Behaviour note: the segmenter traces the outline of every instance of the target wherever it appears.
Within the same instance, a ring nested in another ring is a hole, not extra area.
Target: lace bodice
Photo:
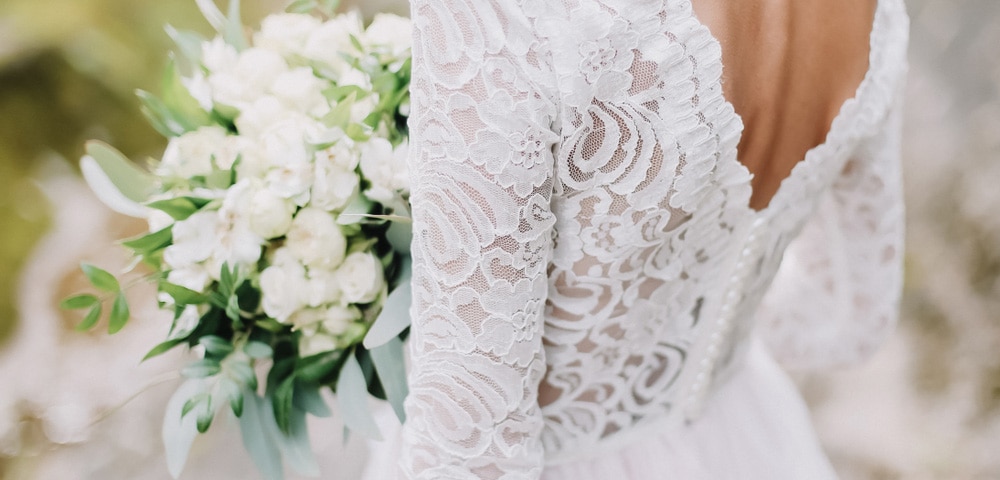
[[[410,165],[414,227],[410,393],[404,430],[403,470],[411,478],[537,478],[545,465],[591,449],[603,448],[656,419],[696,420],[702,403],[737,364],[752,329],[760,332],[778,358],[803,366],[848,362],[868,354],[892,326],[901,282],[902,214],[899,166],[899,97],[905,65],[906,19],[901,0],[880,0],[871,37],[870,69],[854,98],[844,105],[824,143],[808,152],[763,212],[749,208],[751,176],[735,155],[743,124],[721,92],[721,47],[694,16],[688,0],[617,0],[515,1],[412,0],[414,34]]]

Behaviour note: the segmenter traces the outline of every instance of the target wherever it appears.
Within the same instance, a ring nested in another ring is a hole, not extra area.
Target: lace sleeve
[[[901,102],[897,101],[881,131],[859,148],[820,204],[817,212],[798,237],[789,245],[776,278],[758,313],[763,337],[778,361],[790,369],[819,368],[858,363],[872,354],[893,329],[898,315],[898,302],[901,295],[904,217],[900,165]]]
[[[410,386],[403,436],[402,469],[408,479],[539,478],[544,460],[540,437],[543,424],[537,400],[537,388],[545,369],[542,341],[543,314],[547,291],[547,271],[554,220],[549,205],[553,185],[554,103],[538,87],[542,71],[528,22],[494,3],[479,16],[472,2],[415,0],[410,3],[414,29],[410,167],[413,226],[413,287]]]

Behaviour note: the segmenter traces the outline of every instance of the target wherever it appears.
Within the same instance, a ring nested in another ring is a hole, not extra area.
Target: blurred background
[[[141,232],[143,225],[108,211],[91,196],[76,172],[84,141],[95,138],[109,142],[134,159],[159,156],[166,142],[142,120],[134,89],[155,91],[170,46],[163,24],[210,33],[191,0],[1,0],[0,5],[0,479],[168,479],[159,434],[164,404],[176,382],[171,374],[183,360],[179,352],[138,365],[152,339],[165,334],[168,322],[155,310],[133,311],[133,323],[117,336],[73,331],[78,316],[57,311],[58,300],[85,287],[77,266],[84,260],[114,269],[127,261],[113,240]],[[859,368],[798,377],[828,452],[845,479],[1000,479],[1000,222],[1000,3],[995,0],[907,0],[912,22],[908,102],[904,146],[908,212],[906,286],[900,330],[873,361]],[[221,422],[195,445],[184,479],[257,478],[230,425]],[[335,472],[364,450],[357,440],[344,448],[335,420],[314,424],[313,433],[327,472]],[[245,0],[244,19],[251,24],[284,5],[278,0]],[[403,2],[357,0],[367,12],[390,9],[405,14]],[[340,470],[338,478],[352,478],[356,472]],[[152,295],[138,287],[132,295]]]

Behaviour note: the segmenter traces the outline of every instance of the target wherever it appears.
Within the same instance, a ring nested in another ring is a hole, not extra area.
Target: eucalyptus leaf
[[[96,160],[88,154],[80,159],[80,166],[81,172],[87,184],[101,202],[112,210],[125,215],[137,218],[146,218],[148,214],[148,209],[139,203],[130,199],[123,194]]]
[[[74,328],[78,331],[86,331],[94,327],[99,320],[102,312],[102,307],[100,303],[93,305],[88,312],[83,321],[82,321]]]
[[[293,402],[296,407],[309,413],[317,417],[324,418],[331,416],[332,412],[320,392],[323,387],[317,384],[308,384],[298,383],[295,388],[295,393],[293,398]]]
[[[162,438],[164,443],[168,470],[173,478],[178,478],[183,468],[192,444],[198,433],[197,429],[196,420],[193,416],[181,418],[182,406],[192,397],[204,391],[203,381],[195,380],[188,380],[182,384],[171,397],[166,407],[162,431]]]
[[[411,268],[408,261],[404,261],[401,266],[398,286],[389,294],[384,303],[381,311],[363,340],[364,347],[370,350],[384,344],[401,333],[410,325],[409,309],[411,302],[411,286],[409,280],[411,273]]]
[[[194,362],[190,364],[181,371],[182,375],[189,378],[199,378],[208,377],[216,374],[221,371],[221,367],[217,360],[206,358]]]
[[[165,68],[162,81],[161,93],[164,105],[169,109],[174,119],[184,126],[185,131],[193,131],[200,127],[209,125],[213,123],[210,115],[191,94],[189,89],[184,85],[178,72],[175,62],[171,59]]]
[[[127,300],[123,292],[119,292],[116,296],[110,313],[109,322],[109,334],[113,334],[116,333],[122,329],[128,321],[130,314]]]
[[[404,361],[403,342],[397,337],[393,337],[386,343],[369,351],[371,358],[388,400],[401,423],[405,422],[405,413],[403,407],[403,403],[408,393],[408,388]]]
[[[227,43],[234,47],[237,51],[241,51],[247,48],[247,42],[244,36],[243,27],[240,11],[240,0],[230,0],[229,5],[228,12],[223,29],[220,32]]]
[[[376,440],[383,440],[368,404],[369,397],[364,374],[357,360],[353,355],[349,355],[342,369],[337,385],[336,393],[339,407],[346,427],[367,437]]]
[[[264,343],[256,341],[251,341],[246,343],[243,349],[246,354],[252,358],[259,359],[270,358],[273,354],[273,349],[268,345]]]
[[[208,336],[204,336],[199,339],[199,344],[203,346],[208,353],[214,356],[223,357],[234,351],[231,342],[215,335],[210,335]]]
[[[60,304],[60,309],[71,310],[89,308],[100,302],[99,298],[92,294],[78,294],[63,300]]]
[[[243,406],[244,400],[242,391],[240,387],[236,382],[229,378],[224,377],[219,380],[217,387],[220,394],[228,400],[234,415],[238,417],[242,415]]]
[[[256,391],[258,384],[256,374],[252,367],[249,363],[239,362],[227,363],[228,370],[231,375],[248,389]]]
[[[288,433],[290,426],[290,417],[293,406],[295,377],[289,375],[279,386],[273,393],[272,397],[273,413],[279,429],[284,433]]]
[[[101,141],[91,140],[85,144],[86,155],[94,159],[121,194],[130,200],[136,202],[144,202],[154,190],[156,183],[155,177],[140,169],[116,149]]]
[[[116,293],[121,290],[120,285],[116,278],[108,272],[93,265],[85,263],[81,263],[81,268],[84,274],[95,287],[106,292]]]
[[[165,30],[168,35],[175,43],[183,59],[187,61],[192,68],[201,62],[203,38],[196,33],[188,31],[181,31],[176,29],[170,25],[166,25]]]
[[[278,443],[285,459],[296,472],[303,475],[314,476],[320,473],[318,464],[310,444],[305,412],[294,407],[290,412],[288,432],[284,435],[280,435]]]
[[[281,480],[283,476],[283,468],[280,448],[277,443],[274,433],[277,429],[273,416],[272,408],[269,401],[258,396],[252,391],[244,390],[244,412],[239,418],[241,434],[245,448],[258,468],[264,480]]]
[[[202,14],[212,27],[218,31],[221,31],[224,27],[226,23],[226,17],[216,5],[213,0],[195,0],[195,2]]]
[[[193,129],[188,125],[182,123],[182,120],[178,119],[168,106],[160,99],[151,93],[143,90],[136,90],[135,94],[140,100],[141,104],[140,111],[153,127],[162,135],[168,138],[177,137]]]

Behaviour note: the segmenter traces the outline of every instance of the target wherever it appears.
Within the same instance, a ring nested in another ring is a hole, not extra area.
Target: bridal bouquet
[[[148,121],[170,141],[161,159],[141,169],[107,144],[90,142],[80,167],[93,191],[114,210],[147,219],[150,233],[121,242],[150,273],[141,277],[157,284],[159,306],[173,313],[173,323],[165,340],[150,351],[147,359],[183,344],[199,357],[180,372],[186,379],[169,403],[163,432],[171,474],[179,475],[193,439],[227,409],[238,417],[245,446],[267,478],[281,478],[284,461],[302,473],[319,473],[309,445],[305,415],[326,416],[331,414],[320,392],[333,390],[347,428],[376,438],[379,434],[367,406],[369,395],[388,400],[401,420],[406,387],[401,341],[408,325],[409,230],[406,162],[410,27],[407,19],[381,14],[365,29],[357,13],[334,15],[330,0],[297,0],[286,13],[265,17],[259,30],[249,35],[239,19],[239,2],[234,0],[225,14],[210,0],[196,0],[203,13],[220,34],[211,40],[167,27],[179,50],[166,69],[160,96],[139,92]],[[84,264],[83,271],[100,295],[85,293],[65,299],[62,307],[86,311],[80,330],[91,329],[106,316],[111,334],[122,328],[130,316],[122,281],[103,269]]]

